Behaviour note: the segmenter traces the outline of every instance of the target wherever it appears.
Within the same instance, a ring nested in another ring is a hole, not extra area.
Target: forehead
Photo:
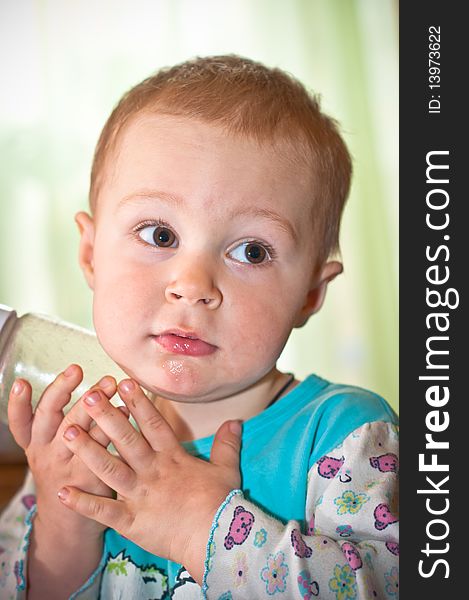
[[[120,135],[113,156],[108,162],[107,172],[99,203],[118,203],[125,197],[146,190],[158,189],[173,195],[189,199],[191,204],[200,209],[221,211],[224,207],[242,204],[254,204],[268,209],[273,207],[283,209],[291,214],[298,212],[303,220],[305,209],[310,213],[311,198],[311,174],[292,154],[291,145],[281,142],[267,142],[260,144],[252,138],[229,134],[224,128],[189,118],[157,114],[140,114],[131,121]]]

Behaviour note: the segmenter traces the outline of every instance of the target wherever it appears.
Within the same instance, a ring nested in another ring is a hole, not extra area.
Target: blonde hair
[[[91,211],[95,210],[100,189],[105,177],[106,161],[115,149],[120,134],[133,117],[147,111],[170,115],[188,117],[221,126],[230,134],[250,137],[262,144],[273,142],[287,142],[291,160],[299,160],[308,166],[312,176],[311,194],[314,235],[318,237],[319,262],[326,260],[331,253],[337,251],[341,216],[349,192],[352,168],[349,152],[339,133],[337,122],[321,112],[318,96],[309,93],[299,81],[289,74],[277,68],[269,68],[257,62],[235,55],[196,57],[173,67],[161,69],[128,91],[121,99],[106,122],[97,144],[92,167],[89,198]]]

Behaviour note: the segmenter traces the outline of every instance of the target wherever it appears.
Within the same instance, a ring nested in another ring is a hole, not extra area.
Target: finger
[[[31,438],[31,431],[33,419],[33,414],[31,402],[32,390],[31,386],[28,381],[21,379],[16,379],[9,394],[9,399],[7,408],[8,416],[8,422],[9,428],[17,444],[24,450],[29,446]]]
[[[106,375],[90,388],[80,398],[71,408],[64,418],[57,432],[57,437],[61,437],[66,428],[72,424],[77,424],[87,431],[88,431],[93,420],[83,406],[83,400],[86,396],[94,391],[99,390],[108,400],[114,396],[117,390],[116,380],[111,376]]]
[[[59,456],[63,458],[70,457],[72,453],[62,444],[63,433],[67,427],[75,423],[79,425],[84,431],[89,431],[93,420],[84,408],[81,401],[86,394],[92,391],[100,389],[106,397],[111,398],[116,392],[117,387],[115,378],[108,376],[104,376],[81,397],[71,408],[62,420],[57,430],[55,439],[58,443],[59,452]]]
[[[96,390],[84,396],[83,405],[90,416],[110,439],[120,455],[135,471],[144,469],[152,462],[155,453],[141,434],[117,408],[113,406],[100,390]]]
[[[77,425],[72,425],[64,432],[63,441],[70,451],[74,454],[100,479],[107,485],[123,496],[127,496],[129,491],[133,489],[135,484],[136,476],[135,472],[119,458],[114,456],[89,436],[89,434]]]
[[[210,461],[214,464],[227,467],[230,469],[236,469],[239,473],[239,459],[241,444],[241,437],[242,427],[240,421],[226,421],[220,426],[215,435],[210,456]]]
[[[76,389],[83,379],[83,370],[77,365],[70,365],[67,369],[58,375],[45,389],[35,409],[31,435],[32,441],[42,444],[49,443],[54,437],[60,424],[63,419],[63,408],[70,400],[72,392]]]
[[[119,532],[125,533],[129,526],[129,518],[124,503],[120,500],[113,499],[87,493],[71,486],[67,486],[58,491],[58,496],[64,505],[76,512],[84,516],[92,519]]]
[[[95,424],[90,427],[89,432],[90,437],[98,443],[105,448],[107,448],[111,442],[111,440],[108,435],[105,434],[101,427]],[[125,416],[128,420],[130,413],[127,407],[123,406],[119,406],[118,408]]]
[[[120,382],[118,386],[119,395],[129,409],[137,424],[142,434],[154,450],[158,451],[181,452],[185,452],[178,440],[173,430],[136,382],[130,379],[127,379]]]

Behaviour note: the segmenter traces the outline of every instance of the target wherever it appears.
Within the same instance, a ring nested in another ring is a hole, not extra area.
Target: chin
[[[204,381],[204,379],[198,371],[193,365],[188,365],[186,361],[179,359],[166,360],[163,364],[157,366],[153,369],[144,368],[137,366],[134,368],[123,365],[119,365],[130,377],[137,381],[142,388],[154,395],[158,395],[170,400],[179,402],[190,403],[209,401],[216,391],[213,385],[213,380]]]

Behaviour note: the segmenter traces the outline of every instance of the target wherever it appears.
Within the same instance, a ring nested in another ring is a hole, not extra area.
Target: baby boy
[[[398,553],[395,496],[397,469],[395,415],[382,398],[359,388],[333,384],[313,374],[301,382],[275,366],[293,328],[300,327],[322,306],[328,284],[343,270],[336,257],[341,214],[350,186],[351,160],[334,121],[322,113],[316,99],[288,74],[236,56],[199,58],[158,72],[129,91],[111,114],[98,141],[91,177],[90,212],[76,215],[80,236],[79,262],[93,294],[93,321],[102,347],[129,376],[117,389],[128,410],[115,409],[108,400],[116,393],[116,382],[106,376],[63,418],[62,408],[83,377],[79,365],[71,365],[45,391],[35,414],[31,415],[29,382],[18,379],[11,393],[9,413],[11,431],[27,454],[30,472],[23,489],[2,516],[5,582],[14,598],[28,590],[28,598],[210,598],[267,598],[280,591],[290,598],[366,598],[395,592]],[[378,468],[388,454],[396,466],[393,471]],[[26,494],[37,498],[33,508],[28,508],[20,505]],[[111,440],[120,455],[106,450]],[[129,423],[129,412],[139,428]]]

